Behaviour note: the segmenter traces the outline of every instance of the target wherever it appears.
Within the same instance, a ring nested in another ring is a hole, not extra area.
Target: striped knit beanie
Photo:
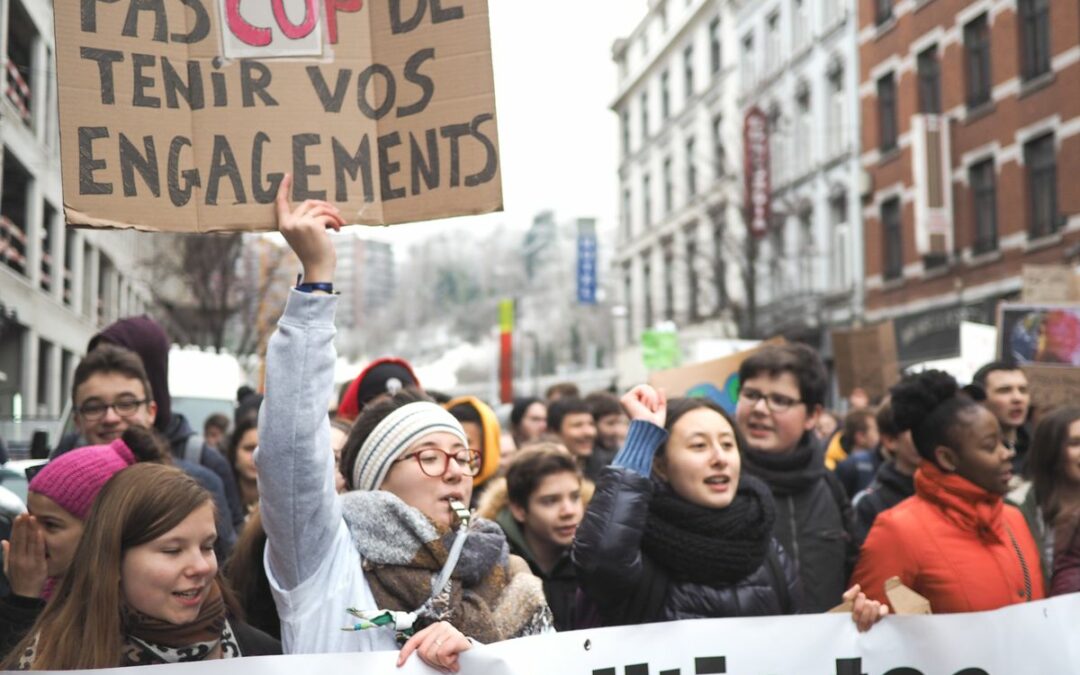
[[[422,401],[411,403],[395,410],[380,422],[362,444],[354,465],[352,478],[354,490],[378,490],[395,461],[412,445],[426,435],[437,432],[453,433],[467,448],[468,442],[461,424],[443,408],[434,403]]]
[[[47,463],[29,484],[28,490],[49,498],[66,511],[80,520],[85,520],[99,491],[112,476],[137,462],[135,456],[122,439],[116,439],[109,444],[82,447],[59,456]]]

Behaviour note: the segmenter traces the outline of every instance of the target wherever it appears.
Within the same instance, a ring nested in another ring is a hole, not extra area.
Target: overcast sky
[[[615,96],[616,70],[609,51],[615,38],[628,35],[647,12],[647,0],[489,0],[503,190],[505,211],[494,214],[377,229],[382,238],[403,243],[414,241],[439,228],[474,227],[478,229],[505,226],[523,231],[538,211],[551,208],[561,217],[598,217],[602,229],[612,226],[617,208],[617,118],[608,107]]]

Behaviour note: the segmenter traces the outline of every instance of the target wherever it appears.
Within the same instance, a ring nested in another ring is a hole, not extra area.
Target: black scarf
[[[713,585],[732,583],[746,578],[762,565],[772,537],[775,509],[769,489],[760,481],[745,474],[740,478],[735,498],[728,507],[720,509],[698,506],[679,497],[665,484],[658,485],[650,505],[642,541],[642,552],[669,573],[673,580]]]
[[[743,453],[743,466],[746,471],[766,482],[774,494],[783,495],[798,493],[814,484],[825,472],[823,448],[813,439],[811,432],[806,432],[793,451],[786,453],[769,453],[747,447]]]

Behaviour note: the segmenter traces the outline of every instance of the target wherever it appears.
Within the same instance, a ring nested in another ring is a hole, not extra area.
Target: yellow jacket
[[[480,472],[473,480],[474,488],[478,487],[495,474],[498,468],[501,454],[501,428],[494,411],[486,404],[477,398],[469,395],[455,398],[443,405],[448,410],[458,405],[465,404],[474,408],[480,415],[483,437],[483,446],[480,450],[481,454],[481,465]]]

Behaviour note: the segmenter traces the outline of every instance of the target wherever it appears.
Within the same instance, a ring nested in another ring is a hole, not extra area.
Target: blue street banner
[[[597,258],[598,244],[595,232],[582,232],[578,236],[577,283],[577,298],[579,304],[590,305],[596,304],[597,276]]]

